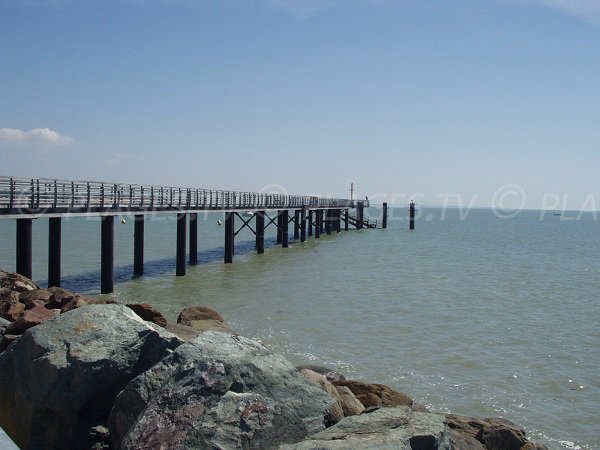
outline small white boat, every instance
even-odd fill
[[[245,216],[253,216],[254,214],[254,212],[252,211],[247,211],[242,214]]]

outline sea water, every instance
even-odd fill
[[[157,215],[145,221],[145,276],[132,279],[133,243],[133,217],[115,221],[115,298],[119,303],[150,302],[173,321],[185,305],[206,305],[218,310],[238,333],[258,339],[296,364],[309,363],[332,367],[352,378],[387,384],[406,393],[435,410],[465,415],[503,416],[525,427],[529,436],[551,448],[600,449],[600,221],[597,213],[521,211],[507,211],[419,208],[415,231],[409,231],[405,208],[391,208],[388,230],[353,230],[290,243],[286,250],[276,246],[273,224],[267,230],[267,249],[264,255],[255,255],[252,230],[243,229],[236,238],[234,264],[223,264],[223,213],[200,214],[198,240],[200,265],[188,267],[186,277],[175,277],[176,222],[173,215]],[[97,295],[100,283],[100,222],[98,218],[71,218],[63,221],[63,287]],[[47,272],[47,219],[34,220],[34,278],[44,286]],[[0,220],[0,268],[15,270],[15,220]],[[371,207],[367,214],[380,219],[381,209]]]

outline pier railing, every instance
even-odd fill
[[[47,179],[31,179],[0,176],[0,217],[4,215],[37,215],[63,213],[79,213],[135,211],[177,211],[289,209],[306,207],[311,209],[344,208],[353,208],[355,203],[351,200],[319,197],[205,189],[84,181],[71,181]]]

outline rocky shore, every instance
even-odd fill
[[[388,386],[347,379],[341,373],[319,366],[296,366],[258,342],[236,334],[216,311],[199,305],[186,308],[172,324],[149,304],[120,305],[104,302],[59,288],[40,289],[32,280],[0,270],[0,425],[21,449],[390,449],[533,450],[546,448],[528,440],[523,429],[505,419],[465,417],[429,411],[407,395]]]

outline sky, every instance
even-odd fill
[[[542,209],[600,209],[600,0],[0,0],[0,175],[100,181],[346,197],[353,182],[356,196],[403,205],[412,199],[421,204]]]

